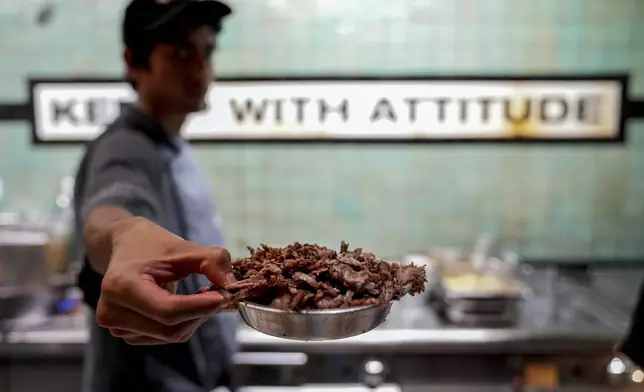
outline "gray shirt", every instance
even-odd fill
[[[77,174],[75,196],[76,230],[79,256],[84,257],[80,235],[84,219],[95,207],[102,205],[120,205],[135,215],[145,217],[188,240],[204,245],[224,246],[223,237],[220,229],[217,211],[203,174],[198,167],[187,143],[173,136],[135,106],[129,105],[124,107],[120,116],[102,135],[88,145]],[[90,343],[87,347],[84,385],[85,391],[100,392],[123,390],[202,392],[223,385],[231,387],[231,358],[235,348],[236,314],[225,313],[217,315],[203,325],[187,343],[158,346],[130,346],[94,323],[94,314],[90,315]],[[86,301],[94,310],[99,297],[101,277],[86,263],[79,277],[79,285],[84,293]],[[183,294],[195,293],[199,287],[210,284],[204,276],[192,275],[179,282],[179,292]]]

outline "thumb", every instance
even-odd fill
[[[200,272],[206,276],[213,284],[220,287],[224,287],[229,284],[227,274],[230,270],[231,266],[231,255],[226,249],[222,248],[212,247],[211,250],[210,257],[205,258],[201,264],[201,268]]]
[[[215,285],[222,287],[227,285],[226,273],[230,270],[231,258],[230,254],[226,249],[218,247],[200,246],[186,241],[182,249],[172,256],[173,271],[178,275],[179,279],[194,273],[199,273],[203,274]]]

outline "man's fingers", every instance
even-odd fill
[[[157,285],[151,278],[143,279],[134,279],[120,276],[117,280],[104,278],[102,292],[106,299],[166,325],[175,325],[190,320],[210,316],[224,300],[219,293],[211,291],[203,293],[184,295],[172,294]]]
[[[129,344],[132,345],[138,346],[143,345],[163,345],[168,343],[168,342],[150,337],[146,336],[136,336],[138,337],[134,337],[124,338],[124,341]]]
[[[138,333],[119,328],[109,328],[110,334],[114,336],[114,337],[126,339],[124,338],[130,338],[140,336],[140,334]]]
[[[132,345],[157,345],[169,343],[162,340],[156,339],[152,337],[140,335],[141,336],[131,336],[123,339],[129,344]],[[186,333],[175,342],[185,342],[189,340],[203,323],[208,319],[204,318],[197,322],[189,328],[188,332]]]
[[[234,273],[231,272],[227,272],[226,275],[226,285],[231,284],[237,282],[237,280],[235,277]]]
[[[218,310],[218,312],[235,312],[238,310],[236,305],[232,303],[228,302],[230,303],[223,304]]]
[[[210,254],[201,263],[199,272],[205,275],[212,283],[221,287],[226,287],[228,279],[226,275],[230,268],[231,260],[230,254],[226,249],[213,247]]]
[[[205,321],[207,321],[207,317],[193,323],[185,329],[186,332],[174,341],[168,341],[168,340],[146,335],[139,332],[133,332],[125,329],[117,328],[109,328],[110,333],[115,337],[122,339],[130,344],[138,345],[139,344],[164,344],[185,341],[192,337]]]
[[[200,320],[192,326],[189,332],[188,337],[188,338],[195,334],[197,331],[201,326],[204,323],[210,318],[208,317],[207,317]]]
[[[211,317],[225,300],[219,293],[213,292],[205,292],[191,295],[175,295],[167,296],[164,301],[158,302],[159,314],[159,319],[171,325],[192,319]]]
[[[194,273],[199,273],[203,274],[214,284],[224,287],[227,281],[226,272],[230,270],[231,258],[230,254],[225,248],[202,246],[189,242],[184,242],[167,261],[171,263],[176,279],[177,280]]]
[[[106,274],[102,286],[102,294],[111,301],[133,310],[166,325],[174,325],[192,319],[205,317],[215,312],[223,300],[222,296],[215,292],[206,292],[189,295],[177,295],[160,288],[154,277],[156,271],[170,271],[163,268],[141,270],[139,276],[122,276],[125,274]],[[172,260],[165,260],[162,264],[173,270],[179,270],[181,275],[186,275],[203,270],[208,271],[210,276],[216,275],[219,270],[215,265],[227,265],[231,259],[228,252],[220,248],[198,246],[190,243],[184,249],[180,249]]]
[[[112,303],[108,303],[101,301],[97,310],[96,320],[99,325],[103,327],[108,328],[113,336],[125,339],[131,338],[138,335],[146,336],[167,342],[175,342],[182,341],[187,337],[191,336],[194,331],[201,324],[203,319],[195,319],[171,326],[162,324],[154,320],[148,318],[122,306]]]

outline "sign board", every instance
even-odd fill
[[[543,141],[580,140],[617,140],[622,139],[626,90],[625,78],[488,78],[366,78],[358,79],[336,78],[292,79],[222,79],[214,82],[207,96],[208,109],[190,116],[183,133],[188,139],[206,141],[414,141],[539,140]],[[93,139],[118,115],[122,104],[134,101],[136,93],[124,81],[105,81],[41,80],[31,82],[31,100],[35,141],[41,142],[80,142]]]

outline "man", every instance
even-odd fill
[[[631,324],[624,340],[621,345],[621,352],[627,356],[637,367],[644,369],[644,283],[640,289],[639,298],[634,312],[631,319]]]
[[[225,5],[213,0],[133,0],[126,9],[123,24],[124,57],[128,78],[138,95],[137,103],[124,108],[120,116],[97,139],[90,143],[77,173],[74,207],[80,254],[87,260],[78,280],[86,301],[95,311],[90,320],[90,343],[87,350],[84,389],[89,392],[143,391],[204,392],[219,386],[231,386],[231,356],[235,349],[236,314],[216,312],[226,304],[221,295],[207,288],[212,284],[223,287],[228,282],[225,272],[231,256],[222,247],[223,241],[207,184],[179,133],[187,115],[205,109],[205,97],[213,77],[211,59],[221,21],[232,11]]]

